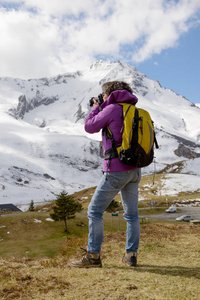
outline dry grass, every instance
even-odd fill
[[[130,300],[134,299],[141,300],[151,299],[156,300],[185,300],[198,300],[200,293],[200,247],[199,243],[200,225],[177,224],[163,222],[144,224],[141,229],[141,237],[137,268],[129,268],[120,262],[125,246],[125,222],[120,214],[120,226],[121,232],[116,232],[118,228],[118,217],[113,220],[113,232],[111,232],[111,216],[106,213],[104,218],[105,234],[101,255],[104,268],[98,269],[75,269],[70,266],[70,262],[79,257],[79,247],[86,247],[88,230],[86,214],[78,214],[76,219],[69,221],[69,229],[72,233],[66,236],[62,222],[46,222],[48,214],[31,213],[24,215],[0,217],[0,226],[7,226],[0,229],[0,300],[16,299],[27,300],[31,299],[40,300],[63,300],[67,299],[82,300],[88,299],[103,300]],[[147,201],[141,201],[140,206],[149,207],[150,200],[155,200],[157,206],[166,206],[166,198],[160,195],[162,174],[156,174],[156,186],[152,186],[153,176],[144,176],[140,185],[140,195]],[[79,200],[86,210],[96,187],[75,193],[75,199]],[[200,195],[198,190],[194,195],[181,194],[174,197],[168,197],[169,203],[176,199],[187,199]],[[51,211],[52,203],[38,209],[42,211]],[[35,223],[33,218],[40,219],[43,223]],[[116,200],[120,201],[121,196],[117,195]],[[84,222],[84,227],[78,226]]]
[[[51,259],[9,258],[0,259],[0,299],[35,299],[39,300],[46,299],[50,300],[69,299],[93,299],[97,300],[110,299],[118,300],[137,299],[156,299],[160,300],[175,299],[192,299],[197,300],[199,296],[200,262],[199,263],[200,252],[199,237],[200,227],[187,224],[156,223],[158,224],[145,224],[141,230],[141,238],[137,268],[128,268],[120,262],[125,244],[125,232],[106,233],[102,247],[102,255],[103,269],[78,269],[70,267],[70,261],[78,256],[78,246],[86,246],[87,234],[83,234],[81,238],[73,236],[61,247],[59,255]]]

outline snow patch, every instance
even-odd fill
[[[34,219],[34,223],[42,223],[42,221],[37,219]]]

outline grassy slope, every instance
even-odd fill
[[[120,260],[123,254],[125,245],[125,233],[126,225],[120,213],[120,233],[118,229],[119,224],[117,216],[113,218],[113,231],[111,231],[111,214],[104,214],[105,236],[101,253],[103,264],[103,269],[74,269],[70,267],[70,261],[78,256],[80,247],[86,247],[88,230],[86,213],[77,214],[77,218],[68,222],[71,234],[67,235],[64,232],[64,222],[47,222],[49,214],[43,212],[51,210],[52,204],[39,208],[43,213],[37,212],[19,215],[4,216],[0,217],[0,299],[49,299],[103,299],[125,300],[130,299],[181,299],[198,299],[199,290],[200,268],[199,256],[200,252],[199,240],[200,226],[192,226],[188,224],[177,224],[162,222],[156,223],[151,220],[149,224],[142,224],[138,261],[139,267],[132,269],[122,264]],[[147,201],[141,201],[139,206],[149,208],[150,200],[156,200],[156,206],[166,208],[166,196],[160,196],[159,191],[162,187],[160,183],[164,175],[159,173],[156,177],[156,185],[152,185],[152,176],[144,176],[140,185],[140,195]],[[73,195],[81,202],[86,210],[95,188],[83,190]],[[174,197],[167,197],[169,205],[175,199],[183,199],[200,197],[199,190],[192,194],[181,194]],[[35,219],[41,220],[43,223],[34,223]],[[120,200],[118,194],[116,200]],[[142,215],[146,213],[141,210]],[[78,226],[85,223],[85,226]]]
[[[123,254],[125,245],[125,231],[117,232],[118,222],[114,219],[115,232],[111,232],[110,216],[105,214],[105,226],[106,231],[101,253],[103,264],[103,269],[75,269],[70,267],[70,261],[79,256],[79,246],[86,247],[87,239],[87,226],[80,227],[80,222],[87,222],[84,214],[69,222],[70,235],[66,236],[63,232],[64,228],[62,222],[52,223],[46,221],[47,214],[32,213],[27,215],[1,217],[0,226],[5,225],[0,230],[1,241],[0,270],[0,299],[77,299],[182,299],[198,299],[200,272],[199,252],[200,254],[199,237],[200,227],[187,224],[159,223],[152,223],[144,224],[141,229],[141,238],[138,261],[139,267],[132,269],[122,264],[120,260]],[[42,223],[34,223],[34,218],[42,220]],[[125,224],[120,224],[123,231]],[[8,253],[5,258],[5,249]]]

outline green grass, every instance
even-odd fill
[[[57,255],[59,250],[71,236],[76,236],[81,238],[88,234],[88,221],[86,213],[78,213],[75,219],[67,220],[69,232],[67,235],[64,231],[64,221],[51,222],[45,220],[50,217],[48,213],[31,212],[15,215],[5,215],[0,218],[0,226],[7,226],[0,228],[0,257],[8,257],[15,256],[13,257],[43,258],[52,258]],[[126,231],[126,222],[123,217],[123,212],[119,212],[119,217],[117,216],[112,217],[110,213],[104,213],[104,228],[106,232]],[[140,215],[144,215],[148,213],[155,213],[154,209],[148,210],[149,209],[141,211]],[[34,219],[41,220],[41,223],[35,223]],[[153,220],[147,220],[152,223],[156,221]]]
[[[2,240],[0,249],[0,256],[7,257],[13,256],[18,257],[52,257],[56,255],[58,250],[58,247],[62,245],[64,237],[65,236],[62,222],[50,222],[45,220],[50,216],[48,214],[28,213],[29,214],[10,215],[4,216],[0,218],[0,226],[4,225],[7,227],[0,228],[0,236]],[[35,223],[33,219],[37,219],[42,221],[42,223]]]
[[[64,231],[64,221],[52,222],[46,221],[50,214],[43,213],[31,212],[31,213],[12,215],[5,215],[0,218],[0,226],[7,226],[0,228],[0,257],[8,257],[12,256],[19,257],[41,258],[44,257],[51,258],[58,254],[58,249],[63,246],[63,245],[70,236],[74,236],[81,237],[88,233],[88,221],[86,212],[77,214],[76,218],[72,220],[67,220],[69,232],[67,235]],[[104,217],[105,231],[117,231],[119,228],[118,218],[113,217],[113,222],[112,224],[111,214],[105,213]],[[125,230],[126,226],[124,219],[120,213],[120,230]],[[35,223],[34,219],[41,220],[41,223]],[[85,226],[78,226],[83,224]]]

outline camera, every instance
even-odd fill
[[[102,94],[99,94],[98,97],[92,97],[89,101],[90,108],[92,105],[93,107],[94,102],[94,98],[99,105],[100,105],[104,102],[103,99]]]

